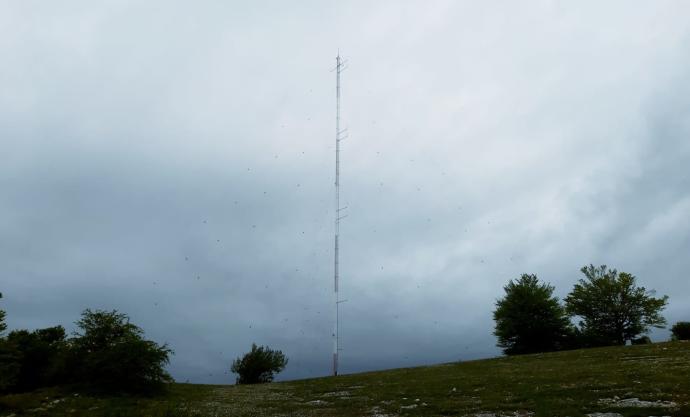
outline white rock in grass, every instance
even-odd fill
[[[352,394],[348,391],[338,391],[334,392],[327,392],[323,394],[322,393],[322,397],[348,397]]]
[[[612,399],[603,399],[599,400],[599,403],[609,405],[615,407],[627,407],[644,408],[651,407],[670,408],[674,408],[678,406],[678,404],[674,402],[670,401],[649,401],[641,400],[638,398],[634,398],[618,399],[616,396]]]

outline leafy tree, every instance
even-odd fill
[[[4,310],[0,310],[0,337],[2,334],[7,328],[7,326],[5,322],[6,313]],[[2,297],[2,293],[0,293],[0,300]]]
[[[622,345],[649,331],[650,327],[664,328],[666,321],[660,313],[668,303],[668,297],[654,298],[654,293],[636,285],[636,278],[631,274],[608,268],[604,265],[597,267],[590,265],[580,269],[586,278],[579,280],[572,291],[565,299],[567,312],[572,316],[579,316],[581,331],[590,345],[600,346],[607,345]]]
[[[237,358],[232,364],[231,371],[239,375],[236,380],[236,384],[251,384],[272,382],[274,378],[274,373],[279,373],[284,369],[288,362],[288,360],[282,352],[274,350],[264,346],[257,347],[256,343],[252,345],[251,351],[247,353],[241,358]]]
[[[20,357],[16,349],[13,349],[5,339],[0,339],[0,392],[8,391],[12,389],[16,386],[18,377],[20,373]]]
[[[572,336],[572,327],[565,311],[557,298],[553,296],[554,287],[544,283],[540,283],[536,275],[523,274],[517,281],[511,280],[504,288],[505,296],[496,302],[496,309],[493,314],[495,325],[494,335],[498,337],[498,346],[503,348],[505,354],[523,354],[558,350],[567,347]]]
[[[71,362],[75,367],[77,381],[110,392],[152,393],[161,389],[172,379],[163,367],[169,362],[169,355],[173,353],[166,344],[161,346],[154,342],[143,339],[143,330],[130,322],[127,315],[113,311],[92,310],[88,309],[82,313],[82,318],[76,323],[80,330],[71,341],[73,354]]]
[[[25,330],[17,330],[10,332],[5,341],[5,353],[9,355],[10,361],[5,363],[12,371],[13,376],[11,385],[4,387],[16,391],[29,391],[40,387],[53,385],[59,383],[62,375],[60,356],[64,353],[66,345],[65,330],[62,326],[50,327],[52,328],[39,329],[32,332]]]
[[[65,331],[63,327],[57,326],[49,328],[36,330],[32,332],[25,330],[16,330],[11,332],[5,337],[0,338],[0,391],[23,391],[32,390],[41,386],[50,385],[58,382],[61,370],[57,358],[65,351]],[[6,330],[5,317],[5,312],[0,309],[0,335]]]
[[[0,310],[0,392],[4,392],[16,384],[17,375],[19,374],[19,364],[16,351],[12,349],[5,338],[1,335],[7,328],[5,321],[5,311]],[[0,293],[0,298],[2,298],[2,293]]]
[[[690,322],[678,322],[671,328],[672,334],[672,340],[690,340]]]

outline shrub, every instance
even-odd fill
[[[16,385],[20,370],[20,357],[16,349],[13,349],[5,339],[0,339],[0,392],[4,392],[13,389]]]
[[[0,310],[0,335],[1,337],[7,327],[5,321],[6,313],[4,310]],[[0,300],[2,297],[2,293],[0,293]]]
[[[108,392],[126,392],[142,394],[152,393],[163,388],[165,383],[173,381],[164,368],[172,352],[166,345],[160,346],[154,342],[144,339],[142,330],[130,322],[127,316],[116,311],[111,312],[85,310],[77,324],[82,331],[67,341],[64,327],[60,326],[32,331],[15,329],[4,338],[0,338],[0,391],[28,391],[47,386],[70,383],[76,383],[92,389]]]
[[[678,322],[671,328],[672,334],[672,340],[690,340],[690,322]]]
[[[12,370],[12,383],[4,388],[14,391],[29,391],[41,387],[60,383],[63,372],[59,358],[64,354],[66,347],[65,330],[62,326],[50,327],[52,328],[39,329],[32,332],[25,330],[16,330],[9,333],[5,341],[4,352],[7,356],[5,364]]]
[[[30,332],[26,330],[16,330],[9,333],[6,337],[0,338],[0,391],[28,391],[44,386],[59,383],[62,375],[59,358],[65,352],[65,331],[62,325],[50,328],[40,329]],[[0,310],[0,333],[7,329],[4,322],[5,312]]]
[[[237,358],[232,364],[231,371],[239,375],[236,380],[236,384],[248,384],[265,383],[273,381],[274,377],[274,373],[279,373],[284,369],[289,361],[281,351],[276,351],[264,346],[257,347],[257,344],[252,344],[252,349],[241,358]]]
[[[18,364],[15,356],[15,352],[11,349],[2,335],[6,329],[5,316],[6,312],[0,309],[0,392],[3,392],[15,384],[16,380],[16,376],[18,373]],[[0,300],[2,297],[2,293],[0,293]]]
[[[71,362],[75,367],[76,382],[82,383],[94,388],[108,392],[125,392],[146,394],[159,391],[172,379],[163,367],[169,362],[169,355],[174,352],[165,345],[161,346],[152,341],[143,339],[143,330],[129,322],[129,317],[114,310],[109,312],[100,310],[92,311],[88,309],[82,313],[82,318],[76,323],[81,330],[72,341],[72,355]]]

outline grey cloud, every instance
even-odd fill
[[[496,355],[490,312],[506,281],[527,271],[555,284],[560,297],[568,292],[584,263],[604,263],[637,274],[642,284],[671,296],[668,321],[686,319],[690,289],[684,276],[690,228],[687,78],[687,6],[681,2],[579,3],[576,8],[548,2],[532,5],[400,2],[286,5],[278,2],[247,5],[209,1],[194,5],[72,2],[61,6],[24,2],[3,5],[0,50],[8,61],[0,70],[0,140],[4,157],[0,172],[0,283],[11,328],[73,323],[83,308],[115,308],[128,313],[153,339],[170,344],[176,352],[169,369],[179,381],[230,383],[229,362],[255,342],[282,348],[292,360],[282,379],[326,375],[330,367],[334,97],[333,56],[338,46],[351,63],[344,75],[343,116],[351,134],[343,149],[343,198],[350,214],[342,226],[343,347],[342,366],[348,372]]]

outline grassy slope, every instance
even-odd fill
[[[671,342],[644,346],[616,347],[513,357],[342,376],[251,386],[214,386],[175,384],[167,396],[155,399],[110,398],[100,399],[63,394],[56,389],[27,394],[0,397],[1,415],[70,416],[264,416],[284,415],[305,416],[438,416],[470,415],[482,412],[534,412],[536,416],[581,416],[590,412],[617,412],[627,416],[690,416],[690,342]],[[615,396],[622,398],[635,397],[645,400],[674,401],[678,408],[620,408],[598,404],[598,400]],[[60,400],[55,406],[49,403]]]

